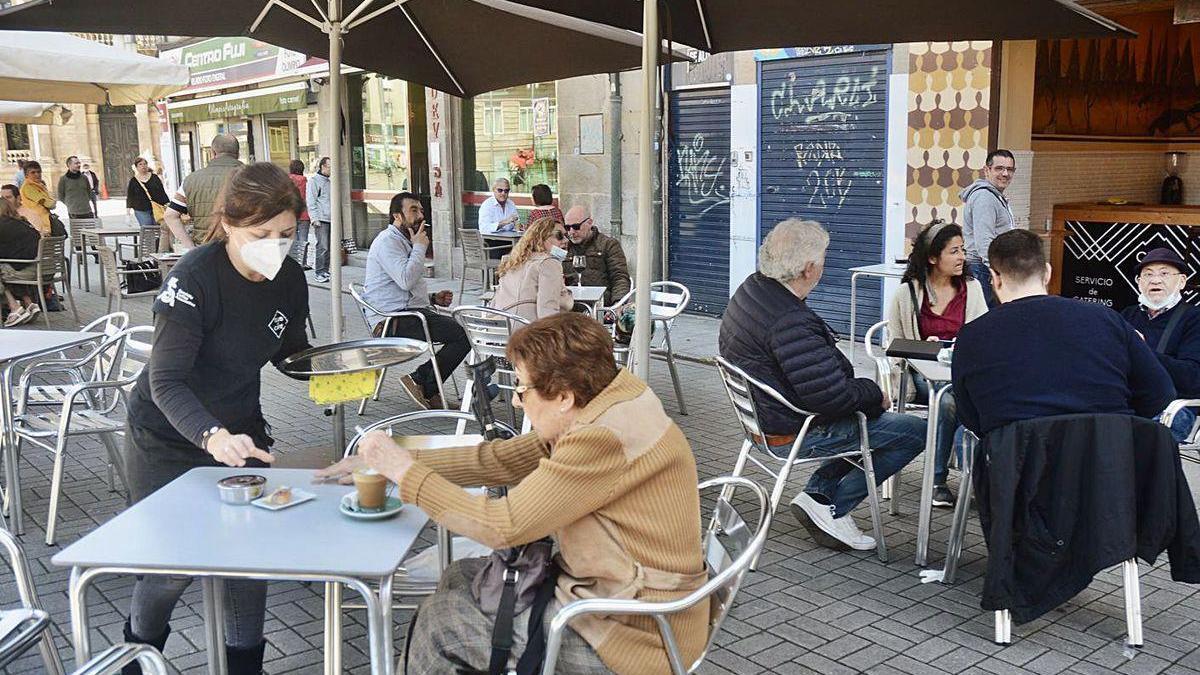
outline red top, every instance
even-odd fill
[[[942,340],[948,340],[955,339],[959,331],[965,322],[965,316],[967,293],[967,285],[964,281],[946,307],[943,314],[939,315],[934,312],[929,303],[928,294],[924,297],[918,317],[918,326],[922,339],[926,339],[932,336],[936,336]]]
[[[300,194],[302,201],[306,203],[306,189],[307,179],[305,176],[296,174],[289,174],[290,178],[296,187]],[[301,220],[309,220],[309,214],[306,208],[300,215],[298,219]]]
[[[530,214],[528,221],[530,224],[539,218],[548,216],[553,218],[558,222],[565,224],[563,213],[557,206],[541,206],[534,209]]]

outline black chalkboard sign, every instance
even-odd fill
[[[1195,272],[1200,269],[1200,240],[1197,236],[1197,228],[1184,225],[1079,221],[1065,222],[1067,233],[1063,249],[1060,295],[1101,304],[1120,310],[1137,302],[1138,293],[1135,267],[1147,251],[1162,247],[1172,248],[1185,260],[1191,269],[1188,284],[1183,293],[1184,302],[1200,305]]]

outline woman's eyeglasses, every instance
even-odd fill
[[[517,397],[519,401],[524,402],[524,395],[527,391],[532,390],[537,388],[536,386],[523,384],[519,384],[514,386],[513,390]]]
[[[567,236],[561,231],[556,230],[553,235],[555,240],[560,241],[564,240]]]

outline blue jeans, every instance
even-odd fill
[[[992,287],[991,278],[991,273],[989,267],[981,261],[966,261],[965,266],[967,274],[978,280],[982,287],[985,300],[989,310],[999,304]]]
[[[138,225],[144,227],[152,226],[156,224],[152,211],[143,211],[135,210],[134,213]]]
[[[934,475],[934,485],[945,485],[948,477],[948,465],[952,449],[957,447],[960,458],[962,450],[961,441],[962,431],[957,419],[955,399],[951,390],[943,394],[939,410]],[[929,382],[917,372],[911,372],[917,403],[929,402]]]
[[[310,221],[298,218],[294,241],[289,255],[295,260],[303,266],[305,262]]]
[[[915,416],[886,412],[878,418],[866,421],[877,485],[901,470],[916,456],[925,449],[926,421]],[[823,463],[811,477],[805,489],[808,494],[821,497],[818,501],[834,505],[834,518],[839,518],[849,513],[868,496],[865,474],[844,460],[838,459]],[[820,457],[852,451],[859,448],[859,431],[857,415],[818,427],[811,427],[804,440],[798,458]],[[786,456],[791,446],[773,446],[770,451],[778,456]]]
[[[1186,440],[1191,430],[1196,418],[1196,414],[1193,408],[1182,408],[1176,415],[1170,428],[1172,435],[1178,443],[1182,443]]]

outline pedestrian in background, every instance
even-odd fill
[[[81,162],[77,156],[72,155],[67,158],[66,162],[67,172],[59,178],[57,185],[57,198],[67,206],[69,217],[73,219],[89,219],[95,217],[92,205],[92,194],[88,181],[84,176],[81,169]]]
[[[94,214],[99,217],[98,203],[99,189],[99,181],[97,176],[91,169],[90,164],[83,162],[82,169],[82,174],[88,182],[91,193],[91,200]]]
[[[149,227],[163,222],[166,207],[170,202],[160,178],[151,171],[147,159],[138,157],[132,166],[133,173],[126,190],[126,208],[133,213],[139,226]],[[161,237],[168,236],[165,231]]]
[[[315,280],[322,283],[330,280],[329,268],[330,256],[331,196],[332,191],[330,177],[331,165],[329,157],[322,157],[319,162],[317,172],[312,177],[307,187],[306,199],[311,229],[315,231],[317,241],[315,271]]]
[[[25,180],[25,173],[27,161],[23,159],[18,159],[17,164],[18,168],[15,174],[13,183],[19,188],[22,186]]]
[[[301,264],[304,269],[311,269],[306,265],[308,237],[310,222],[309,212],[306,208],[300,215],[297,221],[297,227],[293,247],[290,253],[291,257]],[[304,174],[305,165],[300,159],[292,159],[289,165],[289,177],[298,190],[302,200],[307,204],[307,178]]]

